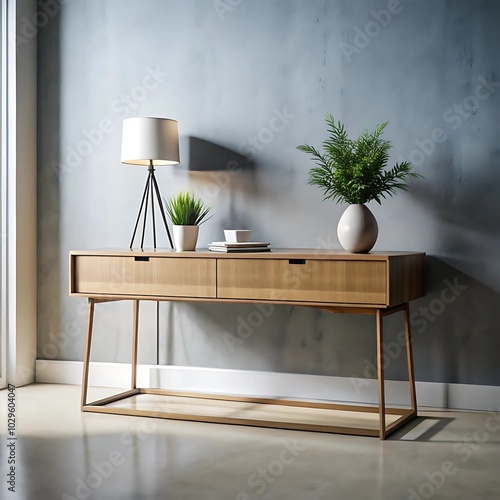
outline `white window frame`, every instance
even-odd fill
[[[36,129],[37,41],[35,36],[26,43],[17,43],[24,22],[36,16],[37,0],[2,0],[2,37],[6,41],[2,66],[2,102],[4,106],[2,110],[2,187],[6,192],[2,199],[5,204],[2,220],[6,227],[6,236],[3,241],[1,260],[2,270],[2,295],[0,302],[2,308],[2,342],[6,342],[5,361],[2,365],[2,382],[18,386],[35,382],[37,291],[36,244],[36,176],[37,172],[36,157]]]
[[[7,49],[7,2],[2,2],[0,9],[0,117],[0,197],[1,195],[0,206],[0,389],[6,387],[7,383],[7,272],[7,186],[6,165],[7,161],[6,124],[7,120],[6,107],[6,75],[7,65],[6,61]]]

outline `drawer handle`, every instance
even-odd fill
[[[304,265],[306,262],[306,260],[304,259],[289,259],[289,264],[294,265]]]
[[[137,256],[139,257],[134,257],[134,259],[137,263],[137,261],[142,262],[149,262],[149,257],[141,256]]]

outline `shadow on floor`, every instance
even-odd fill
[[[434,437],[452,422],[456,419],[447,417],[420,416],[389,437],[390,440],[411,441],[425,442],[430,440]]]

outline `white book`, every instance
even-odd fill
[[[250,253],[251,252],[261,252],[268,251],[272,250],[267,246],[253,247],[232,247],[216,246],[210,245],[208,250],[212,251],[226,253],[235,253],[239,252],[241,253],[246,252]]]
[[[221,241],[219,242],[213,242],[209,245],[214,247],[231,248],[236,248],[257,247],[266,247],[271,244],[267,242],[233,242]]]

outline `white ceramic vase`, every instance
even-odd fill
[[[199,226],[195,225],[173,225],[174,244],[176,251],[194,251],[196,247],[197,239],[198,238]]]
[[[345,250],[355,253],[368,253],[374,246],[378,236],[378,227],[377,222],[371,211],[364,204],[354,204],[347,207],[340,219],[337,228],[337,233],[340,243]]]

